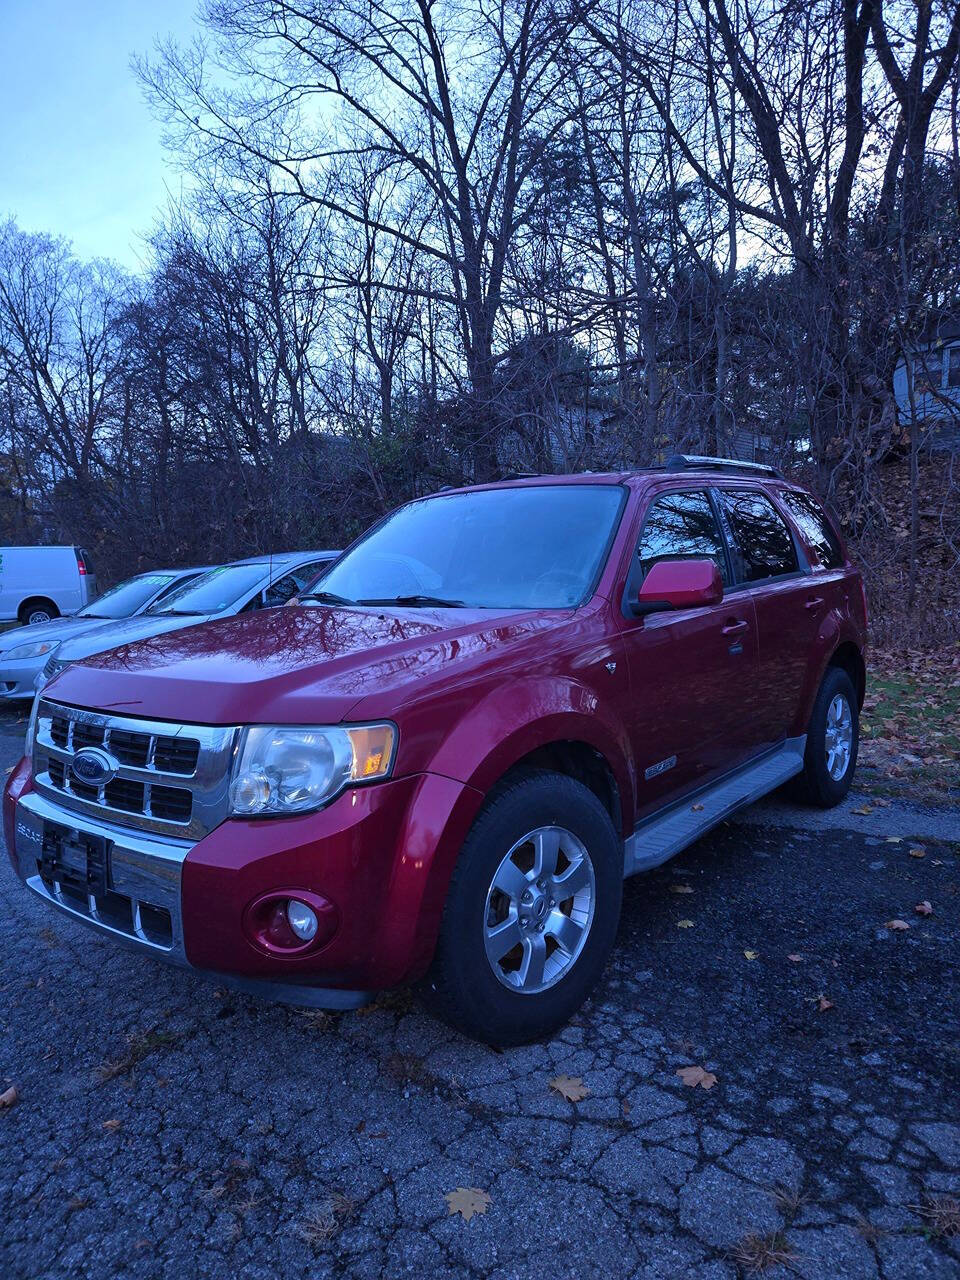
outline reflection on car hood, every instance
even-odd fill
[[[90,632],[70,637],[57,652],[58,662],[71,662],[80,660],[120,645],[194,625],[205,619],[194,615],[183,617],[172,615],[144,615],[104,622]]]
[[[15,627],[0,636],[0,655],[24,644],[46,642],[57,643],[85,634],[100,627],[113,625],[109,620],[97,619],[86,617],[60,617],[47,622]]]
[[[377,609],[285,607],[213,622],[115,648],[63,672],[48,688],[49,696],[82,706],[127,710],[131,714],[212,724],[337,722],[365,698],[364,715],[383,717],[434,679],[448,682],[535,633],[570,621],[570,613],[425,609]]]

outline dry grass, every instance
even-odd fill
[[[778,1231],[764,1236],[748,1235],[729,1251],[729,1257],[749,1275],[756,1275],[771,1267],[779,1265],[788,1266],[797,1260],[798,1256],[791,1248],[783,1232]]]
[[[336,1191],[313,1212],[299,1222],[295,1228],[298,1235],[308,1244],[319,1246],[326,1244],[336,1235],[353,1215],[355,1208],[354,1202],[348,1197]]]
[[[128,1038],[127,1051],[121,1058],[106,1061],[97,1072],[101,1081],[106,1081],[128,1074],[147,1057],[164,1048],[173,1047],[178,1044],[181,1038],[179,1034],[154,1028],[144,1033],[136,1033]]]
[[[936,1239],[949,1239],[960,1238],[960,1198],[944,1195],[931,1196],[923,1206],[910,1206],[924,1221],[927,1232]]]

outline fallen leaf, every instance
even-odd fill
[[[868,816],[873,810],[871,805],[864,805],[858,808],[852,809],[852,814]]]
[[[931,903],[927,900],[923,900],[915,906],[914,910],[918,915],[927,916],[933,914],[933,908]]]
[[[891,931],[902,931],[907,930],[911,927],[908,922],[898,919],[892,919],[885,922],[885,927]]]
[[[449,1215],[459,1214],[468,1223],[475,1214],[485,1214],[491,1201],[490,1195],[482,1189],[459,1187],[455,1190],[445,1193],[444,1198],[447,1202]]]
[[[688,1087],[701,1087],[706,1090],[711,1089],[717,1082],[717,1077],[714,1073],[706,1071],[703,1067],[693,1065],[678,1069],[676,1073],[681,1079],[684,1085]]]
[[[743,954],[747,960],[752,961],[758,958],[759,953],[753,950],[746,949]]]
[[[590,1095],[590,1089],[585,1086],[581,1078],[564,1075],[560,1075],[549,1081],[549,1087],[556,1091],[569,1102],[578,1102]]]
[[[910,856],[914,858],[921,859],[926,856],[926,852],[924,848],[920,847],[912,847],[909,851]]]
[[[692,894],[694,891],[692,887],[686,884],[672,884],[670,887],[670,891],[676,894]]]
[[[16,1086],[11,1086],[0,1094],[0,1109],[8,1108],[14,1105],[18,1100],[19,1096],[19,1092]]]
[[[691,806],[691,811],[696,812],[702,811],[705,806],[701,803],[697,803],[692,805]]]
[[[694,922],[689,919],[682,919],[677,921],[677,927],[685,929],[694,927]]]
[[[787,957],[788,960],[793,963],[800,963],[803,959],[802,955],[798,954],[789,954]]]
[[[821,995],[818,1000],[817,1004],[818,1012],[824,1012],[835,1007],[833,1002],[824,996]]]

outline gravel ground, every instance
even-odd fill
[[[797,822],[796,812],[774,801],[723,827],[659,872],[627,882],[618,951],[596,996],[570,1026],[550,1042],[500,1054],[457,1037],[401,992],[362,1012],[333,1018],[268,1005],[114,947],[25,895],[5,860],[0,864],[0,1091],[15,1083],[20,1101],[0,1114],[0,1277],[271,1278],[365,1276],[735,1280],[762,1263],[764,1280],[944,1280],[960,1277],[960,983],[960,822],[950,815],[890,809],[868,830]],[[484,1213],[451,1216],[445,1195],[463,1186],[487,1193]],[[0,720],[0,767],[12,765],[23,725]],[[573,1103],[549,1085],[558,1076],[576,1077],[590,1093]],[[687,1086],[677,1072],[691,1065],[717,1076],[710,1088]],[[907,931],[884,928],[893,917],[910,923]],[[934,906],[926,918],[913,910],[924,899]]]

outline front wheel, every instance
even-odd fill
[[[844,799],[850,788],[857,760],[859,733],[858,704],[855,690],[848,674],[840,668],[830,667],[826,672],[817,695],[809,723],[803,771],[797,781],[801,798],[819,807],[833,807]]]
[[[605,807],[586,786],[562,774],[538,772],[508,783],[492,795],[468,835],[452,877],[429,985],[442,1016],[469,1035],[494,1045],[524,1044],[550,1034],[569,1019],[596,984],[613,944],[620,914],[623,871],[622,847]]]

